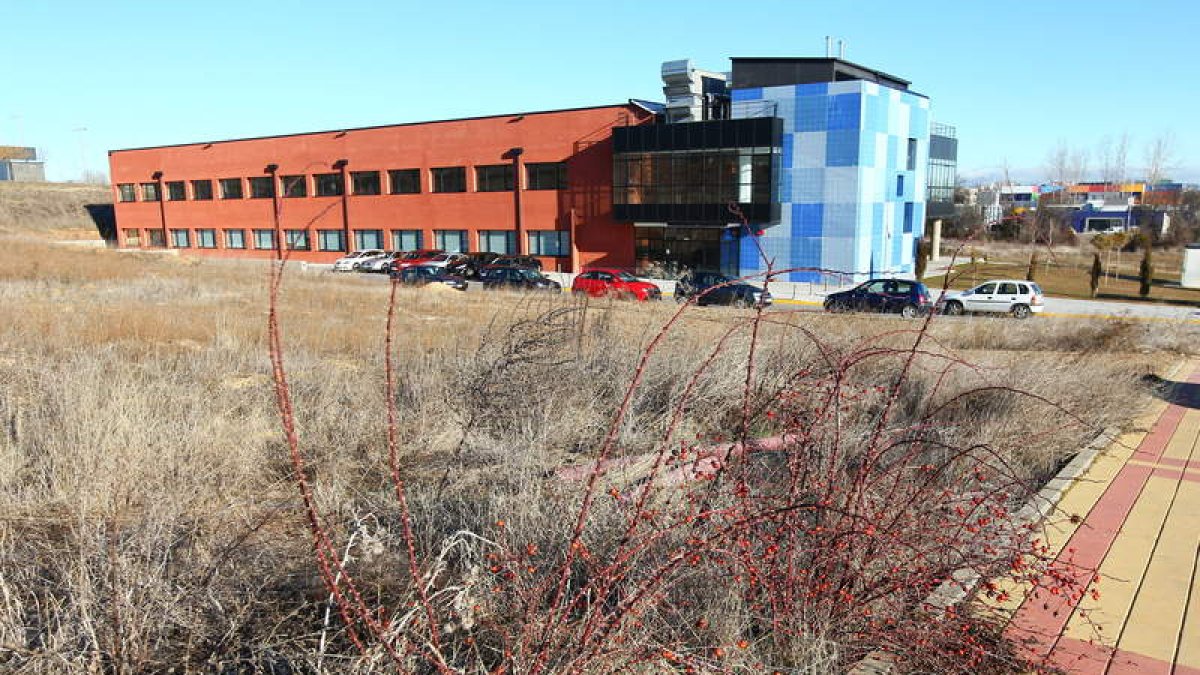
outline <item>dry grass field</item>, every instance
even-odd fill
[[[95,218],[111,209],[112,199],[111,187],[102,185],[65,183],[20,183],[0,181],[0,233],[28,234],[35,233],[42,238],[88,240],[102,239]]]
[[[0,234],[0,668],[13,672],[361,672],[389,669],[352,647],[317,572],[275,401],[266,335],[268,264],[55,247],[29,236]],[[554,469],[596,456],[644,350],[677,308],[530,296],[399,289],[395,333],[397,431],[418,549],[431,552],[466,532],[483,538],[501,520],[514,541],[552,551],[566,534],[578,498],[552,477]],[[1101,427],[1125,424],[1152,395],[1141,379],[1197,346],[1193,327],[1156,323],[979,320],[934,322],[926,349],[965,364],[951,372],[921,365],[904,391],[897,416],[916,417],[919,398],[942,377],[952,391],[981,385],[1022,390],[1040,398],[995,391],[946,420],[938,433],[954,444],[989,443],[1032,481],[1043,479]],[[389,494],[383,340],[389,286],[379,281],[288,267],[278,304],[299,438],[316,500],[356,582],[380,605],[405,598],[403,520]],[[616,439],[622,453],[648,452],[668,429],[688,379],[720,336],[749,311],[691,310],[647,362]],[[838,354],[872,343],[905,348],[915,326],[898,320],[784,311],[759,328],[751,388],[755,396],[780,384],[780,374],[829,360],[802,330]],[[714,437],[738,425],[751,335],[740,329],[698,380],[679,422],[679,438]],[[727,657],[729,672],[752,672],[766,660],[822,670],[855,655],[833,643],[814,651],[747,646]],[[892,382],[897,361],[885,359],[853,372],[863,391]],[[732,607],[719,583],[697,601]],[[730,610],[721,636],[741,631],[742,614]]]

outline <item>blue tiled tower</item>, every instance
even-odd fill
[[[751,230],[762,233],[757,245],[749,232],[740,237],[737,266],[743,276],[766,270],[758,247],[760,243],[776,270],[789,269],[787,281],[861,280],[871,276],[910,276],[914,269],[915,243],[923,234],[929,139],[929,99],[913,92],[864,79],[742,88],[732,89],[732,117],[737,118],[774,114],[783,120],[782,146],[774,170],[774,198],[780,204],[778,223],[751,223]]]

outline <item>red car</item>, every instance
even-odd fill
[[[572,285],[572,292],[577,294],[584,293],[592,297],[601,297],[610,296],[636,299],[640,301],[661,300],[661,290],[654,284],[640,279],[627,272],[610,268],[600,268],[586,271],[576,276]]]
[[[433,260],[437,256],[445,254],[445,250],[435,249],[427,249],[423,250],[416,250],[408,252],[394,260],[391,265],[391,270],[397,271],[402,270],[415,265],[419,265],[427,263]]]

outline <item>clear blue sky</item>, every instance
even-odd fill
[[[1135,3],[1104,0],[1021,3],[769,0],[572,2],[447,0],[418,2],[277,1],[126,2],[5,0],[2,9],[8,48],[0,76],[0,144],[35,145],[44,151],[51,180],[77,180],[84,170],[106,170],[109,149],[622,102],[631,97],[661,100],[660,62],[690,56],[699,67],[727,71],[731,56],[823,56],[825,34],[847,40],[847,59],[912,81],[912,88],[931,97],[935,119],[958,126],[961,173],[965,178],[993,175],[1007,162],[1014,180],[1041,179],[1049,150],[1062,141],[1094,155],[1102,137],[1130,134],[1129,165],[1138,174],[1149,142],[1166,133],[1173,138],[1172,177],[1200,182],[1200,57],[1200,3],[1190,0]]]

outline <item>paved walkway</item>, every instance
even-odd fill
[[[1063,517],[1046,525],[1046,542],[1067,573],[1084,582],[1097,573],[1100,581],[1079,598],[1010,587],[1011,598],[1005,605],[1012,613],[1007,635],[1023,643],[1029,657],[1048,657],[1051,664],[1071,673],[1200,675],[1200,576],[1196,573],[1200,546],[1200,362],[1192,361],[1173,373],[1171,393],[1138,420],[1135,431],[1122,436],[1100,455],[1063,497],[1059,505]]]

